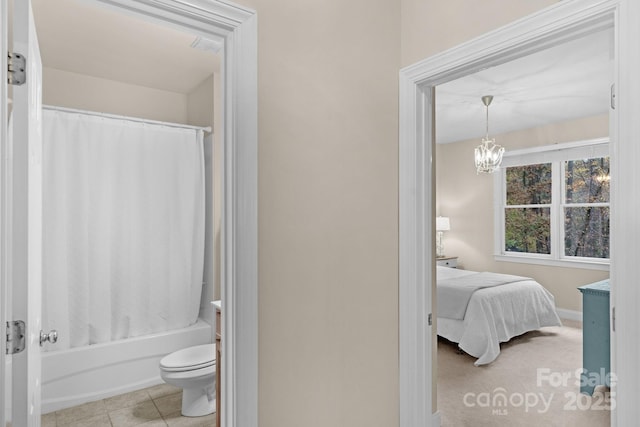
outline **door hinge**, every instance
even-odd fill
[[[22,54],[9,52],[8,55],[8,72],[7,76],[8,84],[13,85],[21,85],[25,83],[26,79],[26,59]]]
[[[15,354],[20,352],[24,350],[25,346],[25,325],[24,321],[17,320],[19,321],[12,321],[6,322],[6,341],[7,343],[6,354]]]
[[[616,105],[615,100],[616,96],[615,89],[615,84],[612,84],[611,86],[610,99],[611,105],[611,109],[614,109],[615,111]]]
[[[429,313],[428,316],[428,325],[431,326],[432,326],[432,313]]]
[[[612,331],[615,332],[616,328],[616,318],[615,307],[612,307],[612,316],[611,320],[612,324]]]

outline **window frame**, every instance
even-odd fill
[[[609,271],[610,259],[603,259],[583,257],[569,257],[564,254],[564,237],[565,231],[563,226],[564,210],[566,201],[562,194],[566,184],[563,177],[564,167],[563,161],[610,156],[609,149],[609,137],[601,138],[508,151],[504,155],[501,167],[494,175],[494,259],[498,261],[601,270]],[[550,233],[551,237],[550,254],[540,254],[506,251],[504,247],[505,235],[505,209],[507,205],[506,196],[506,167],[530,165],[541,163],[551,163],[552,171],[552,194],[550,220]],[[595,206],[603,203],[589,204]],[[610,206],[610,200],[606,205]]]

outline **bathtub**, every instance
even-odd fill
[[[186,347],[212,342],[212,326],[200,318],[197,323],[187,328],[111,342],[66,350],[42,353],[42,414],[74,406],[83,403],[96,400],[163,383],[160,377],[159,366],[160,359],[167,354]]]

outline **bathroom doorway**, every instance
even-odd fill
[[[257,133],[255,79],[256,59],[255,12],[226,3],[213,1],[206,7],[196,8],[181,4],[170,8],[160,5],[150,6],[141,1],[89,1],[81,5],[99,8],[131,17],[135,15],[145,21],[139,28],[150,22],[171,27],[175,30],[190,33],[192,38],[216,43],[222,54],[220,80],[219,132],[221,181],[220,190],[221,222],[219,227],[220,265],[219,297],[228,316],[223,317],[222,327],[224,336],[222,377],[223,425],[254,425],[257,420],[257,354],[254,350],[257,346],[257,318],[257,175],[255,160]],[[84,33],[79,39],[84,39],[91,45],[91,38]],[[61,7],[64,3],[82,3],[61,1],[54,4]],[[234,319],[245,325],[241,331]],[[140,51],[140,59],[145,58],[145,51]],[[233,37],[240,32],[244,33],[242,38]],[[153,73],[146,76],[150,80],[156,77]],[[161,50],[167,46],[161,44],[155,48]],[[81,89],[77,86],[73,89],[80,95]],[[20,377],[14,376],[14,382],[20,382]],[[90,110],[90,106],[77,105]],[[114,64],[115,70],[122,64]],[[57,68],[52,72],[60,74]]]

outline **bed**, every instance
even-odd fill
[[[526,332],[548,326],[561,326],[561,321],[556,311],[553,295],[535,280],[523,277],[465,270],[438,266],[437,273],[438,322],[437,327],[438,335],[457,344],[461,350],[477,358],[474,364],[477,366],[492,363],[500,354],[500,344]]]

